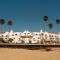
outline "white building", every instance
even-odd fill
[[[6,43],[7,41],[8,43],[9,39],[12,39],[11,43],[25,43],[25,44],[29,43],[33,43],[46,44],[53,44],[60,43],[60,34],[48,32],[43,32],[41,29],[40,32],[30,32],[27,30],[26,30],[23,32],[13,32],[13,30],[9,31],[11,32],[0,33],[0,37],[2,37]]]

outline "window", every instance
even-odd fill
[[[38,35],[37,33],[36,35]]]
[[[12,36],[14,36],[13,33]]]
[[[54,38],[55,37],[51,38],[54,39]]]
[[[53,38],[53,35],[52,36]]]
[[[5,39],[7,39],[6,37]]]
[[[3,35],[2,36],[3,38]]]
[[[43,33],[40,35],[45,35]]]
[[[38,39],[40,39],[39,37]]]
[[[51,37],[51,35],[48,36]]]
[[[16,33],[15,35],[17,35]]]
[[[40,33],[39,36],[41,36]]]
[[[55,37],[57,37],[56,35]]]
[[[25,33],[24,33],[25,35],[27,34]]]
[[[8,37],[8,35],[5,36]]]
[[[14,39],[15,39],[15,38],[14,37]]]
[[[47,37],[46,33],[45,36],[46,37]]]

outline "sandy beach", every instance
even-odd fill
[[[32,50],[22,49],[8,48],[0,48],[0,60],[60,60],[60,49],[56,49],[53,51],[49,51],[49,52],[42,50]]]

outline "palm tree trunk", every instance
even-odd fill
[[[9,39],[10,32],[11,30],[11,26],[8,26],[8,41]]]
[[[2,25],[0,23],[0,32],[2,32]]]
[[[58,30],[59,32],[58,23],[57,26],[57,39],[56,44],[58,41]]]
[[[8,26],[8,31],[10,34],[11,28],[11,26]]]

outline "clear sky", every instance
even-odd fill
[[[12,19],[13,23],[12,29],[15,31],[22,31],[26,30],[33,31],[40,31],[40,29],[44,29],[44,27],[43,16],[47,15],[49,18],[49,22],[52,22],[54,25],[53,29],[50,31],[56,32],[57,30],[55,23],[56,19],[59,18],[60,18],[60,0],[0,0],[0,17],[5,19],[6,21],[6,22],[11,19]],[[7,29],[8,29],[6,24],[4,25],[3,26],[3,31],[7,31]],[[47,30],[47,27],[46,28]]]

